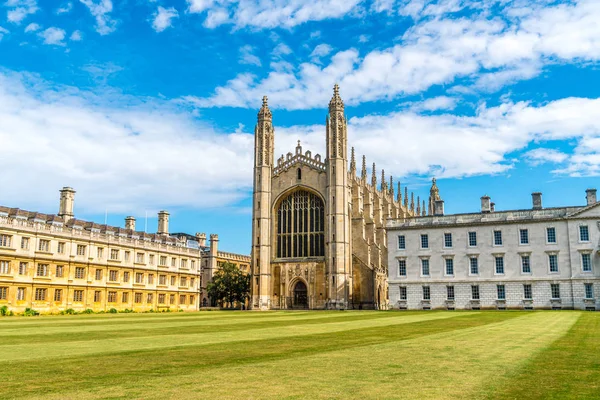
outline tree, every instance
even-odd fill
[[[249,296],[250,282],[250,276],[241,271],[236,265],[226,262],[215,272],[212,282],[207,285],[207,290],[209,295],[212,300],[218,303],[222,306],[233,307],[236,302],[243,304]]]

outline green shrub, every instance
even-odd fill
[[[118,312],[122,313],[131,313],[135,312],[131,309],[125,309]]]
[[[118,312],[116,308],[111,308],[109,311],[109,313],[116,313]]]
[[[71,308],[64,310],[64,313],[69,315],[73,315],[76,314],[75,310]]]
[[[94,314],[94,311],[93,310],[88,308],[89,309],[84,310],[83,313],[86,314]]]
[[[9,311],[7,306],[6,305],[1,307],[0,308],[0,316],[5,316],[9,315]]]
[[[35,310],[30,308],[26,308],[23,315],[26,316],[39,316],[40,314],[39,312]]]

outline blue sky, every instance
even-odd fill
[[[480,195],[489,194],[499,209],[530,208],[532,191],[543,191],[545,206],[584,204],[585,188],[596,186],[600,168],[600,23],[600,2],[592,0],[568,1],[536,0],[190,0],[72,1],[0,0],[0,166],[3,176],[0,204],[51,213],[57,211],[59,188],[70,185],[76,189],[76,217],[103,222],[107,211],[109,224],[123,225],[124,215],[136,215],[140,229],[148,213],[148,232],[156,229],[156,211],[167,208],[171,213],[171,231],[219,233],[224,250],[249,253],[253,130],[262,96],[267,95],[274,114],[277,153],[290,152],[298,139],[314,153],[324,151],[324,123],[333,84],[339,82],[349,121],[350,145],[380,168],[423,198],[427,196],[431,177],[436,175],[447,213],[478,211]]]

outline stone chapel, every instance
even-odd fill
[[[272,115],[264,96],[255,131],[255,143],[251,267],[251,308],[263,310],[284,309],[384,309],[388,308],[386,222],[388,218],[405,218],[425,213],[425,200],[422,207],[418,198],[416,208],[413,194],[409,202],[407,188],[403,199],[399,181],[395,197],[393,178],[386,182],[384,170],[379,183],[374,163],[371,178],[367,177],[366,158],[362,157],[362,168],[358,176],[353,147],[348,160],[347,121],[338,85],[335,85],[326,120],[326,156],[304,151],[299,142],[294,151],[275,160],[274,155],[275,132]]]

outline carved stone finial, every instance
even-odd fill
[[[414,215],[415,208],[414,197],[414,192],[411,192],[410,210]]]
[[[267,96],[263,96],[262,102],[262,106],[258,114],[258,120],[271,120],[272,118],[272,114],[268,106],[268,100]]]
[[[406,185],[405,190],[404,203],[404,207],[407,208],[408,208],[408,188]]]
[[[422,216],[426,216],[427,215],[426,213],[425,204],[425,200],[423,200],[422,211]]]
[[[420,201],[420,197],[418,196],[417,195],[416,210],[416,215],[420,215],[421,213]]]
[[[394,193],[393,176],[390,176],[389,188],[389,193],[392,197],[393,200]]]
[[[398,181],[397,186],[397,198],[398,204],[402,205],[402,198],[401,183],[402,182]]]
[[[373,165],[372,170],[372,174],[371,183],[372,185],[375,190],[377,189],[377,183],[376,170],[376,166],[374,162]]]
[[[366,159],[365,155],[363,155],[362,158],[362,164],[361,179],[365,182],[366,182],[367,176]]]
[[[351,149],[351,154],[350,169],[352,173],[352,176],[355,177],[356,173],[356,168],[355,155],[355,151],[353,146]]]
[[[344,109],[344,104],[339,94],[339,87],[337,83],[334,86],[334,93],[332,99],[330,100],[329,107],[330,113],[336,111],[343,111]]]
[[[381,190],[384,194],[386,190],[386,186],[385,173],[384,169],[382,169],[381,182]]]

